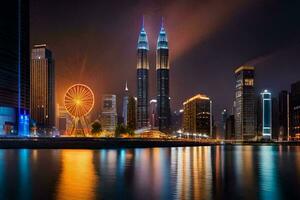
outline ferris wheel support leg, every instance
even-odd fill
[[[89,133],[89,129],[88,124],[85,116],[84,118],[83,116],[82,121],[83,127],[85,136],[87,136]]]

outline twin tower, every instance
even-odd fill
[[[157,42],[156,55],[156,69],[157,105],[157,119],[158,126],[160,131],[168,131],[170,127],[170,108],[169,85],[169,52],[167,35],[162,21],[160,30]],[[149,94],[149,64],[148,57],[149,45],[148,41],[147,34],[144,27],[144,21],[143,19],[142,27],[139,35],[137,49],[137,128],[143,128],[148,127],[149,117]]]

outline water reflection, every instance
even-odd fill
[[[93,163],[93,151],[83,150],[62,150],[62,169],[59,180],[57,190],[57,199],[61,200],[84,199],[88,200],[95,199],[95,194],[97,181],[97,177],[95,173],[95,169]]]
[[[298,188],[300,181],[300,148],[293,146],[213,146],[210,147],[149,148],[141,149],[73,150],[0,150],[0,199],[137,199],[263,199],[299,199]]]

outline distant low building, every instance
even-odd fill
[[[68,130],[70,130],[72,126],[72,118],[67,111],[64,106],[57,104],[57,113],[56,126],[59,132],[59,133],[63,135],[68,134]]]
[[[171,128],[172,132],[179,132],[177,131],[181,132],[182,131],[183,119],[183,109],[179,109],[181,110],[174,110],[176,111],[172,112],[171,121],[172,119],[171,124]]]
[[[199,94],[187,100],[183,103],[184,110],[183,117],[183,130],[185,133],[192,134],[199,134],[206,135],[211,137],[212,135],[212,113],[211,115],[212,107],[212,102],[208,96],[201,94]]]

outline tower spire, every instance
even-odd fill
[[[168,40],[166,31],[164,27],[164,17],[161,17],[161,26],[160,31],[158,36],[157,45],[157,49],[168,49]]]
[[[138,47],[136,48],[140,49],[144,49],[149,50],[149,46],[148,41],[147,34],[144,27],[144,16],[142,16],[142,25],[139,36],[138,41]]]
[[[164,17],[162,15],[161,20],[161,29],[164,29]]]

